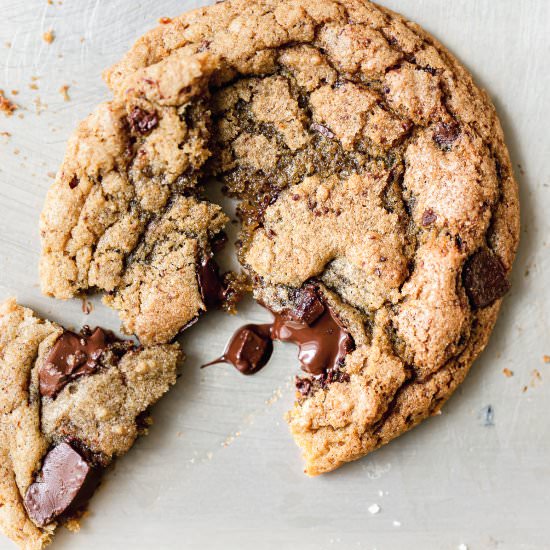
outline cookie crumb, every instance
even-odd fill
[[[395,527],[399,527],[401,526],[401,522],[397,520],[394,520],[392,523],[393,526]]]
[[[89,315],[93,310],[93,305],[91,302],[90,303],[85,295],[82,299],[82,311],[85,315]]]
[[[502,372],[508,378],[512,377],[514,374],[514,372],[508,368],[504,368]]]
[[[373,515],[377,514],[381,511],[381,507],[378,504],[374,503],[368,507],[368,509],[369,513]]]
[[[12,116],[14,111],[18,109],[18,106],[6,97],[4,91],[0,89],[0,111],[4,113],[7,116]]]
[[[70,86],[66,84],[65,84],[60,87],[59,91],[63,97],[64,101],[68,102],[69,100],[70,102],[70,97],[68,93],[68,88],[69,90]]]
[[[460,544],[459,544],[457,548],[459,549],[457,550],[468,550],[468,545],[467,545],[463,543],[462,543]]]
[[[30,85],[29,83],[29,88],[32,90],[38,90],[39,88],[37,84],[35,83],[31,83]]]
[[[42,37],[45,43],[50,44],[55,40],[55,35],[54,31],[50,29],[49,31],[44,32]]]
[[[532,378],[531,379],[530,386],[534,388],[537,384],[537,383],[542,381],[542,376],[539,370],[538,369],[534,369],[531,374]]]
[[[543,362],[547,364],[550,364],[550,355],[543,355]]]
[[[172,22],[172,19],[169,17],[162,17],[157,21],[162,24],[168,24]]]

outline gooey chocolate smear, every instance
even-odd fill
[[[243,374],[248,375],[253,374],[261,369],[269,360],[272,354],[273,347],[270,324],[250,324],[239,328],[231,338],[222,356],[202,366],[204,367],[219,363],[227,363],[231,364]]]
[[[244,374],[252,374],[264,367],[272,354],[272,341],[277,340],[295,343],[299,349],[298,357],[302,370],[317,377],[333,378],[326,375],[330,372],[337,372],[343,364],[345,356],[354,348],[353,339],[328,305],[322,301],[314,287],[310,286],[299,292],[294,309],[274,314],[274,323],[259,325],[246,325],[238,329],[227,346],[222,356],[211,362],[207,365],[223,362],[231,364]]]
[[[69,382],[80,376],[92,374],[98,370],[100,357],[112,343],[119,341],[111,332],[98,327],[93,332],[85,326],[79,335],[70,331],[65,331],[53,346],[39,372],[39,388],[42,396],[55,397],[63,388]]]
[[[61,516],[68,517],[85,504],[92,495],[99,482],[99,471],[93,467],[75,450],[67,442],[62,442],[48,452],[43,462],[42,468],[35,481],[28,489],[25,495],[24,504],[29,516],[38,526],[43,527]]]

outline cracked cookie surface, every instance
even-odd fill
[[[51,322],[39,318],[30,310],[10,299],[0,304],[0,500],[0,529],[21,547],[29,550],[40,549],[49,542],[59,524],[76,525],[76,521],[97,483],[100,473],[113,459],[126,453],[140,433],[145,432],[144,414],[175,382],[177,365],[182,356],[177,345],[163,345],[141,348],[119,340],[101,329],[74,334]]]
[[[454,56],[417,25],[375,4],[357,0],[231,0],[185,14],[141,37],[121,61],[104,74],[115,96],[80,126],[69,145],[66,159],[48,196],[41,223],[43,242],[41,275],[44,292],[64,298],[95,287],[108,291],[107,303],[118,309],[127,328],[145,341],[167,341],[206,308],[196,273],[201,262],[212,255],[211,243],[227,219],[219,208],[200,198],[213,177],[221,181],[227,194],[237,199],[242,228],[237,247],[238,257],[251,282],[255,298],[274,312],[292,311],[303,287],[313,283],[356,343],[339,367],[339,376],[301,377],[295,406],[288,416],[291,430],[305,457],[307,474],[319,474],[366,454],[436,412],[464,378],[493,328],[517,247],[519,231],[517,188],[495,108]]]

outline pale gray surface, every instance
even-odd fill
[[[384,0],[386,4],[422,24],[462,59],[493,97],[501,116],[522,192],[522,241],[513,277],[513,286],[490,344],[465,383],[439,415],[374,454],[325,477],[309,479],[303,475],[301,462],[282,417],[292,400],[290,381],[297,368],[294,348],[278,345],[275,358],[263,372],[248,379],[222,365],[201,371],[197,367],[220,352],[232,329],[242,322],[266,317],[258,306],[245,307],[237,319],[213,313],[188,332],[183,340],[189,358],[177,387],[156,409],[153,429],[115,469],[96,496],[79,536],[62,530],[52,548],[112,549],[117,548],[278,549],[282,548],[455,549],[466,543],[469,549],[550,549],[550,365],[542,362],[543,353],[550,355],[549,296],[550,243],[549,50],[550,4],[548,0]],[[11,138],[0,137],[0,297],[15,294],[21,302],[58,321],[118,326],[116,315],[97,303],[92,315],[84,317],[79,300],[63,303],[41,297],[37,282],[38,240],[37,219],[50,178],[62,159],[65,142],[77,122],[109,94],[99,77],[102,69],[118,59],[141,33],[156,24],[158,17],[175,15],[202,2],[181,0],[69,0],[49,6],[45,0],[0,0],[0,88],[21,90],[16,99],[22,108],[9,120],[0,115],[0,131],[11,131]],[[483,409],[490,404],[494,410],[494,425],[485,426]],[[52,27],[57,35],[54,44],[43,43],[42,33]],[[71,102],[64,102],[58,90],[62,84],[70,84]],[[38,117],[33,101],[38,97],[48,106]],[[374,502],[382,508],[377,515],[367,510]],[[532,384],[534,368],[540,371],[542,380]],[[32,76],[37,76],[38,91],[29,89]],[[505,366],[515,372],[511,379],[502,374]],[[0,536],[0,550],[12,546]]]

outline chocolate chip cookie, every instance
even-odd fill
[[[271,339],[297,342],[304,374],[297,379],[297,401],[287,419],[306,460],[306,472],[313,476],[365,455],[436,412],[460,383],[489,338],[505,291],[518,241],[519,215],[517,189],[500,125],[492,103],[453,56],[421,27],[386,9],[363,0],[230,0],[180,16],[142,36],[120,62],[104,74],[115,99],[101,106],[76,130],[41,217],[42,240],[41,277],[44,293],[64,299],[95,288],[106,292],[106,302],[119,311],[126,328],[145,343],[168,342],[207,308],[234,300],[249,285],[255,298],[276,315],[272,327],[249,327],[232,341],[223,360],[235,362],[243,372],[255,371],[268,361]],[[247,282],[232,274],[219,276],[212,257],[227,219],[219,207],[204,199],[204,190],[217,182],[237,201],[242,230],[236,248]]]
[[[127,452],[139,434],[146,431],[148,409],[175,383],[176,370],[181,354],[176,344],[137,348],[132,342],[119,340],[109,331],[85,327],[78,335],[53,323],[39,318],[30,310],[9,299],[0,306],[0,529],[23,549],[40,549],[49,542],[57,526],[63,523],[70,528],[78,528],[78,519],[100,480],[101,474],[114,458]]]

